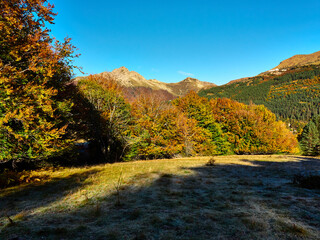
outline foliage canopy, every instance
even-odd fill
[[[61,43],[50,37],[47,25],[53,23],[54,17],[53,6],[45,0],[2,0],[0,4],[0,128],[0,162],[46,158],[67,149],[71,140],[66,138],[67,122],[70,116],[71,102],[61,97],[65,86],[72,76],[72,60],[74,56],[74,48],[70,42],[70,38]]]

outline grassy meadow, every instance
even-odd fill
[[[211,157],[200,157],[117,163],[81,168],[63,168],[34,171],[30,174],[35,176],[33,182],[1,190],[0,195],[0,239],[320,239],[320,191],[301,188],[293,184],[293,176],[304,171],[320,171],[320,158],[278,155],[248,156],[223,156],[215,157],[214,167],[205,165]]]

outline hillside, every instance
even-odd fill
[[[115,69],[111,72],[105,72],[96,74],[105,77],[111,77],[117,81],[120,85],[126,89],[126,93],[130,95],[134,95],[139,93],[141,91],[146,91],[166,95],[167,97],[172,99],[186,94],[191,91],[197,92],[201,90],[216,86],[214,83],[204,82],[194,78],[189,77],[177,83],[167,83],[163,82],[153,79],[148,80],[138,73],[134,71],[130,71],[125,67],[119,67],[121,68]],[[80,77],[76,79],[81,79]]]
[[[312,65],[316,65],[320,64],[320,51],[310,54],[302,54],[296,55],[287,59],[283,61],[276,67],[273,69],[279,69],[290,68],[300,66]]]
[[[251,103],[264,105],[277,115],[280,119],[287,120],[285,119],[308,121],[311,117],[320,113],[320,72],[319,65],[316,65],[320,52],[308,55],[297,55],[284,61],[274,69],[267,71],[254,77],[240,79],[232,81],[227,84],[220,86],[200,91],[199,95],[211,98],[230,98],[247,104]]]

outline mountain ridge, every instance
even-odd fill
[[[131,89],[140,88],[145,88],[150,89],[156,91],[166,91],[174,97],[176,97],[184,95],[191,91],[199,92],[200,90],[205,89],[212,87],[217,86],[216,84],[208,82],[201,81],[195,78],[188,77],[181,81],[176,83],[166,83],[155,79],[151,79],[147,80],[147,79],[137,72],[133,71],[129,71],[126,67],[122,66],[123,67],[117,68],[110,72],[104,72],[96,74],[96,76],[109,77],[113,78],[116,81],[123,87]],[[78,80],[86,77],[75,78]]]
[[[233,83],[246,82],[255,77],[262,76],[282,75],[291,70],[298,68],[306,67],[312,65],[320,65],[320,51],[319,51],[309,54],[297,54],[289,58],[282,61],[275,67],[271,69],[261,73],[255,76],[249,77],[245,77],[237,79],[232,80],[226,83],[227,84],[219,85],[221,86],[233,84]]]
[[[298,54],[291,57],[287,59],[282,61],[278,66],[272,69],[272,70],[277,69],[291,68],[294,67],[312,65],[316,65],[320,64],[320,51],[315,52],[310,54]]]
[[[247,104],[251,103],[264,105],[278,116],[281,120],[286,120],[290,119],[290,124],[294,123],[294,120],[303,121],[309,121],[312,117],[320,114],[320,64],[317,60],[320,55],[320,51],[312,54],[296,55],[283,61],[275,68],[253,77],[244,78],[231,81],[227,84],[200,91],[198,95],[209,98],[229,98]]]

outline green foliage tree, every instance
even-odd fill
[[[78,82],[77,87],[80,93],[89,104],[89,112],[91,119],[91,124],[89,127],[91,130],[91,135],[92,139],[87,139],[89,140],[98,142],[100,149],[105,161],[110,162],[118,161],[122,159],[129,147],[129,138],[127,135],[128,127],[131,120],[130,107],[123,98],[121,89],[117,83],[111,78],[107,78],[100,76],[90,76]]]
[[[317,129],[317,125],[319,126],[320,125],[318,121],[316,125],[314,121],[315,120],[319,120],[319,117],[317,117],[312,120],[305,126],[301,135],[300,145],[304,155],[314,156],[320,154],[320,133],[318,127]]]
[[[184,97],[176,99],[173,103],[175,105],[185,114],[190,118],[196,120],[198,126],[206,130],[210,136],[210,140],[214,146],[215,145],[216,149],[215,153],[210,154],[226,154],[231,153],[231,146],[221,128],[221,126],[215,119],[212,113],[212,110],[208,100],[200,96],[194,92],[191,92]]]
[[[65,99],[61,98],[61,94],[64,90],[66,82],[70,80],[73,68],[72,61],[74,57],[74,48],[70,43],[70,38],[63,42],[55,41],[49,34],[50,30],[46,26],[54,21],[53,7],[45,0],[35,0],[31,1],[21,0],[2,0],[0,4],[0,130],[0,162],[17,162],[26,160],[46,158],[60,153],[69,147],[72,141],[66,137],[67,129],[67,124],[70,114],[72,103]]]
[[[312,121],[314,122],[319,133],[320,135],[320,115],[317,115],[313,117]]]

